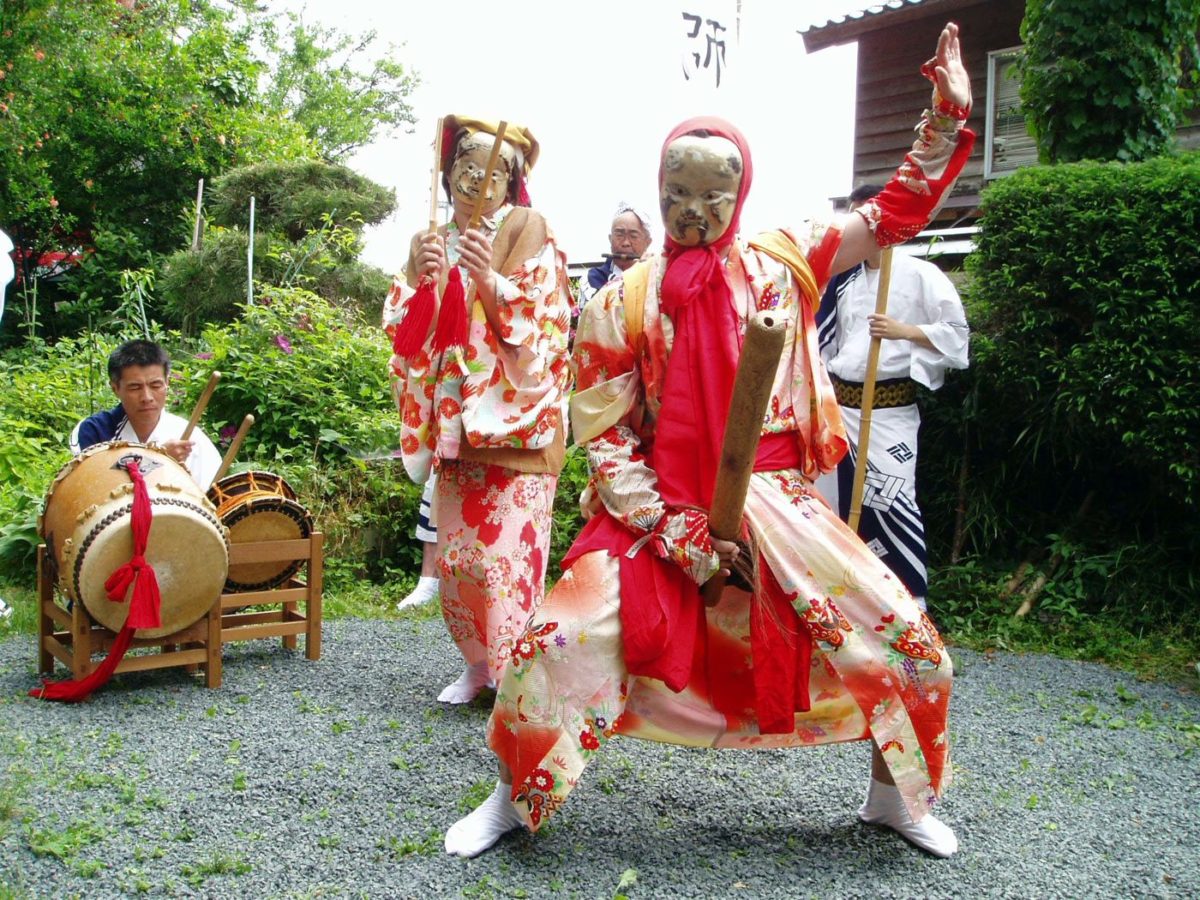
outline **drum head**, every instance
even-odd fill
[[[228,568],[227,545],[219,523],[211,512],[183,498],[152,498],[152,520],[146,548],[146,560],[154,569],[161,596],[161,628],[136,630],[136,638],[157,638],[177,632],[202,618],[219,598]],[[133,549],[130,501],[99,509],[77,532],[82,543],[70,553],[71,571],[63,573],[93,618],[111,631],[119,631],[128,617],[129,595],[121,602],[110,601],[103,585],[114,571],[131,560]]]
[[[295,492],[282,477],[272,473],[260,471],[248,471],[227,476],[214,483],[208,490],[208,497],[222,515],[238,503],[247,498],[263,496],[278,496],[293,500],[297,499]]]
[[[296,501],[283,497],[260,497],[237,504],[222,520],[228,530],[231,543],[305,539],[312,534],[311,517],[306,509]],[[303,563],[299,560],[261,563],[244,563],[230,566],[226,589],[234,592],[243,591],[266,590],[283,584],[299,571]]]

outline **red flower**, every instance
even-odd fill
[[[544,793],[548,793],[553,789],[554,783],[554,779],[550,772],[543,768],[536,768],[528,777],[527,782],[533,789]]]
[[[589,728],[580,733],[580,743],[583,749],[591,751],[598,749],[600,745],[599,740]]]
[[[459,414],[460,410],[460,406],[453,398],[447,397],[443,397],[439,404],[439,415],[444,418],[451,418]]]

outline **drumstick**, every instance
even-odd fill
[[[253,415],[247,413],[232,440],[230,445],[219,467],[212,480],[214,484],[226,474],[232,463],[250,426],[254,423],[255,419]]]
[[[444,119],[440,116],[437,120],[434,154],[434,161],[432,169],[431,188],[429,211],[429,233],[436,233],[439,225],[438,206],[438,187],[439,189]]]
[[[487,196],[487,189],[491,182],[491,176],[497,162],[507,125],[506,121],[500,121],[496,133],[495,138],[488,161],[484,177],[484,182],[469,221],[468,229],[476,228],[479,223]]]
[[[189,439],[201,416],[221,376],[219,371],[213,370],[187,425],[179,440],[185,441]]]

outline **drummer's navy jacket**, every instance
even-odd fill
[[[98,412],[83,420],[77,427],[76,440],[72,442],[79,452],[97,444],[116,440],[128,421],[122,405],[118,404],[114,409]]]

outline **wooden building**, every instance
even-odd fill
[[[955,257],[968,251],[981,190],[988,181],[1037,162],[1037,150],[1020,110],[1019,77],[1014,63],[1021,50],[1020,26],[1024,15],[1025,0],[891,0],[801,31],[807,53],[852,42],[858,43],[854,153],[854,185],[886,182],[912,144],[918,113],[928,105],[930,85],[918,74],[921,66],[933,53],[941,28],[950,20],[962,28],[965,61],[971,76],[974,102],[969,124],[979,137],[971,158],[932,229],[942,241],[943,252]],[[1183,148],[1200,147],[1200,115],[1193,115],[1179,130],[1178,143]]]

